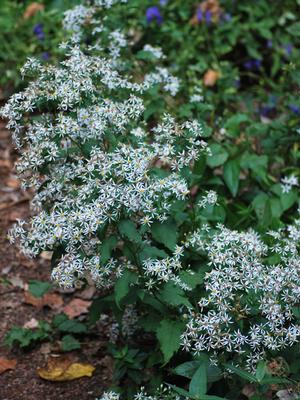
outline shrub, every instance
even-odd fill
[[[186,397],[203,400],[229,396],[236,398],[245,380],[255,385],[256,399],[263,399],[270,384],[286,384],[291,381],[275,375],[270,366],[279,355],[294,363],[299,337],[299,254],[300,220],[295,218],[297,201],[297,177],[292,175],[280,181],[270,175],[269,163],[277,160],[278,154],[267,156],[250,152],[247,144],[242,156],[236,138],[223,139],[213,122],[210,128],[204,110],[193,106],[193,101],[199,102],[198,92],[189,103],[189,112],[194,118],[186,122],[183,108],[186,98],[178,96],[187,89],[186,80],[179,81],[163,64],[171,61],[160,49],[146,42],[136,51],[136,33],[115,28],[126,11],[131,19],[135,10],[111,0],[97,0],[94,6],[79,6],[66,13],[64,25],[71,33],[71,39],[61,45],[67,56],[57,66],[45,65],[34,59],[28,61],[22,70],[35,78],[24,91],[13,96],[2,111],[22,153],[18,168],[25,185],[37,189],[33,201],[35,213],[30,222],[20,221],[10,233],[11,241],[19,240],[24,253],[33,256],[44,250],[52,250],[53,278],[60,286],[69,287],[92,278],[104,293],[92,306],[91,322],[107,309],[113,312],[117,322],[118,338],[110,348],[115,360],[115,382],[130,398],[142,384],[152,393],[164,381],[170,385],[171,391],[149,397],[142,391],[135,399]],[[229,129],[239,134],[239,126],[250,119],[238,112],[230,117]],[[164,26],[158,8],[146,14],[149,22]],[[119,399],[118,393],[108,392],[102,399]],[[298,369],[289,371],[293,379],[297,377]],[[207,145],[213,129],[217,131]],[[177,120],[171,114],[179,110]],[[246,170],[242,183],[239,178]],[[218,19],[226,15],[220,11]]]

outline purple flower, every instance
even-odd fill
[[[222,14],[222,17],[225,22],[227,22],[231,21],[232,17],[230,13],[226,13]]]
[[[196,15],[197,19],[198,22],[202,22],[203,18],[203,13],[200,7],[199,9],[198,7]]]
[[[284,52],[285,50],[285,55],[288,57],[290,57],[292,53],[293,47],[294,46],[290,43],[289,43],[285,45],[283,45]]]
[[[168,0],[160,0],[160,4],[161,6],[165,6],[167,4]]]
[[[210,11],[206,11],[205,16],[206,24],[209,25],[211,24],[212,20],[212,13]]]
[[[294,104],[289,104],[288,107],[294,114],[299,115],[300,115],[300,107]]]
[[[50,59],[50,55],[49,52],[44,52],[41,54],[41,58],[45,61],[48,61]]]
[[[40,22],[39,24],[36,24],[33,29],[33,33],[36,35],[37,39],[41,41],[45,39],[45,35],[43,30],[43,26]]]
[[[256,59],[252,59],[247,61],[243,64],[246,69],[251,70],[258,70],[261,66],[261,60]]]
[[[268,40],[266,43],[266,47],[270,49],[273,47],[273,43],[272,40]]]
[[[275,110],[274,106],[267,105],[260,107],[260,115],[263,117],[267,117],[271,114],[273,110]]]
[[[156,21],[159,25],[163,22],[163,18],[158,7],[157,6],[154,6],[147,8],[146,13],[146,19],[148,24],[152,23],[151,22],[156,20]]]
[[[236,78],[234,81],[234,85],[237,89],[240,88],[241,84],[240,78]]]

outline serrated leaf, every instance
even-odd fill
[[[142,261],[151,258],[164,258],[168,257],[168,255],[165,251],[153,246],[145,246],[141,252],[139,254],[141,262]]]
[[[114,249],[117,244],[117,237],[115,236],[111,236],[107,238],[106,238],[100,246],[100,260],[102,264],[105,264],[111,257],[112,250]]]
[[[78,334],[87,332],[87,328],[86,325],[77,321],[71,320],[67,320],[63,322],[58,326],[58,330],[62,332],[73,333],[78,333]]]
[[[215,143],[210,145],[211,154],[212,155],[207,157],[207,164],[212,168],[219,166],[225,163],[229,156],[226,150],[220,145]]]
[[[169,221],[163,223],[155,222],[152,224],[151,231],[154,239],[160,243],[161,243],[171,250],[173,251],[176,245],[178,236],[177,229],[176,225],[173,223]]]
[[[164,302],[173,306],[185,305],[186,306],[190,308],[192,308],[191,304],[187,298],[184,291],[182,289],[171,282],[167,282],[164,286],[160,292],[159,295],[160,300]]]
[[[138,278],[137,274],[131,271],[126,270],[117,281],[115,285],[115,291],[114,289],[115,295],[115,300],[118,306],[120,306],[120,303],[122,299],[124,299],[129,292],[130,290],[130,286],[136,283],[138,279]]]
[[[132,221],[128,220],[121,220],[118,225],[118,229],[121,235],[126,238],[135,243],[140,243],[142,240],[142,238],[135,225]]]
[[[71,335],[64,335],[61,342],[61,347],[62,351],[66,351],[64,352],[70,351],[81,348],[80,342],[75,338]]]
[[[185,324],[179,321],[175,321],[167,319],[162,321],[157,329],[156,333],[160,346],[161,351],[164,357],[164,361],[166,364],[179,349],[181,341],[180,342],[180,337],[183,332],[185,328]]]

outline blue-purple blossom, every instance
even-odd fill
[[[41,54],[41,58],[45,61],[48,61],[50,59],[50,55],[49,52],[44,52]]]
[[[299,115],[300,115],[300,107],[294,104],[289,104],[288,107],[294,114]]]
[[[33,29],[33,32],[37,38],[37,39],[41,41],[45,39],[45,35],[43,30],[43,26],[40,22],[39,24],[36,24]]]
[[[222,15],[222,19],[227,22],[231,21],[232,17],[230,13],[225,13],[223,14]]]
[[[251,70],[258,70],[261,66],[261,60],[255,59],[251,59],[253,60],[249,60],[245,62],[243,63],[245,64],[243,64],[246,69]]]
[[[196,14],[197,20],[198,22],[202,22],[203,18],[203,13],[201,9],[202,8],[198,8]]]
[[[158,6],[152,6],[146,9],[146,19],[148,24],[152,22],[152,21],[156,21],[159,25],[163,22],[163,18],[161,14]]]
[[[168,2],[168,0],[160,0],[160,4],[161,6],[165,6]]]
[[[205,20],[207,25],[210,25],[212,21],[212,15],[211,11],[206,11],[205,14]]]
[[[293,47],[294,46],[290,43],[289,43],[287,44],[286,44],[282,46],[285,52],[285,55],[288,57],[290,57],[292,53]]]
[[[265,105],[261,107],[259,112],[262,117],[269,117],[271,113],[275,110],[275,107],[272,105]]]
[[[273,47],[273,43],[272,40],[267,40],[266,45],[267,48],[271,49]]]

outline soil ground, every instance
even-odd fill
[[[38,308],[24,302],[24,295],[29,279],[35,279],[49,282],[51,268],[49,260],[42,258],[35,260],[30,260],[20,253],[17,247],[9,244],[6,238],[7,231],[18,218],[25,219],[30,216],[29,205],[31,194],[20,189],[20,184],[14,173],[14,163],[18,156],[11,142],[10,134],[5,128],[4,122],[0,120],[0,344],[0,358],[17,360],[16,368],[0,374],[0,400],[72,400],[93,400],[102,393],[110,383],[112,364],[110,357],[105,354],[105,347],[106,337],[100,326],[93,337],[89,337],[88,342],[83,344],[81,349],[67,354],[72,360],[91,364],[97,368],[91,378],[86,377],[67,382],[52,382],[41,379],[36,372],[37,368],[45,366],[48,357],[62,357],[57,342],[45,342],[25,351],[15,347],[11,349],[4,345],[3,340],[8,331],[13,325],[22,326],[32,319],[39,321],[51,321],[55,312],[48,307]],[[57,293],[61,296],[64,305],[68,304],[77,293]]]

